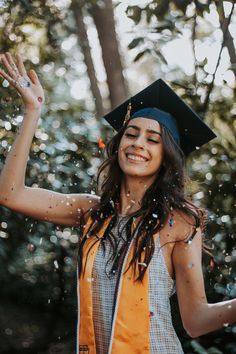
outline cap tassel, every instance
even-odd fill
[[[130,118],[131,114],[132,106],[130,101],[127,108],[127,110],[126,114],[123,124],[124,126],[129,118]]]

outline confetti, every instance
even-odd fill
[[[169,221],[169,226],[172,227],[174,223],[174,219],[171,217]]]
[[[54,260],[53,264],[54,262],[54,267],[57,269],[59,269],[59,265],[57,261],[58,260]]]
[[[89,282],[93,282],[94,280],[94,278],[86,278],[86,281]]]
[[[214,260],[212,258],[210,261],[210,268],[213,269],[214,267]]]
[[[5,88],[9,87],[10,84],[9,83],[5,78],[3,82],[2,81],[2,86]]]
[[[28,244],[27,247],[28,252],[33,252],[35,250],[35,246],[32,244]]]
[[[98,145],[99,149],[105,149],[106,146],[101,137],[98,139]]]

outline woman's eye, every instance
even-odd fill
[[[158,144],[160,142],[153,139],[148,139],[148,141]]]
[[[130,137],[136,137],[136,135],[130,133],[126,133],[125,136]]]

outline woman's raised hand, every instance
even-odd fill
[[[18,53],[16,56],[16,64],[14,61],[10,53],[7,53],[0,56],[0,61],[5,70],[0,69],[0,76],[1,76],[8,81],[10,85],[14,87],[18,92],[22,99],[26,107],[30,109],[39,109],[44,101],[44,92],[37,75],[34,70],[30,70],[27,74],[22,58]]]

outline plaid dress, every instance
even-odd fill
[[[171,312],[169,299],[175,291],[175,285],[173,280],[170,276],[167,269],[162,251],[160,248],[160,242],[159,237],[156,238],[155,251],[149,266],[149,290],[150,324],[150,354],[164,353],[173,354],[184,354],[179,340],[172,325]],[[95,260],[92,274],[93,278],[93,283],[92,287],[93,291],[92,297],[93,301],[93,317],[96,342],[96,348],[97,354],[108,354],[109,343],[111,334],[112,322],[112,314],[117,278],[117,274],[110,275],[112,263],[107,263],[111,254],[110,242],[106,242],[105,253],[100,243]],[[118,221],[112,230],[113,234],[119,239],[118,248],[120,248],[125,241],[125,227],[122,235],[120,231],[126,222],[127,218],[123,217],[119,217]]]

